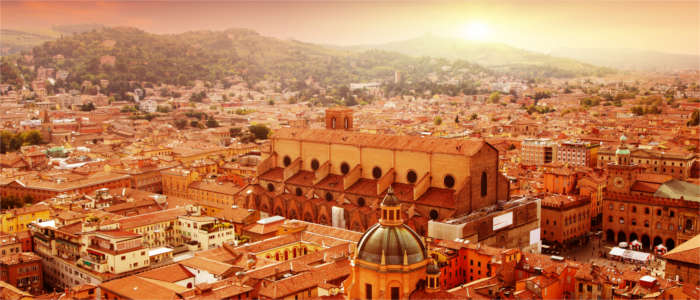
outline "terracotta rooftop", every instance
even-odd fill
[[[685,242],[679,245],[673,249],[663,256],[664,259],[683,262],[696,265],[700,265],[700,235],[696,235],[696,236]]]
[[[301,141],[316,142],[330,144],[342,144],[385,149],[400,150],[407,150],[420,152],[453,154],[470,156],[478,152],[485,143],[483,140],[446,139],[442,138],[371,134],[357,132],[337,130],[314,129],[286,128],[282,128],[274,132],[272,139],[288,139]]]

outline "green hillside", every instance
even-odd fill
[[[613,72],[613,70],[579,62],[573,59],[557,57],[520,49],[500,43],[483,43],[451,38],[447,38],[429,35],[418,38],[376,45],[365,45],[349,47],[348,49],[359,50],[377,49],[387,51],[393,51],[412,56],[426,56],[465,60],[482,65],[489,68],[525,77],[567,77],[597,75],[601,75]]]
[[[76,88],[85,80],[96,82],[101,79],[108,79],[116,86],[123,86],[125,82],[134,81],[187,85],[196,80],[216,81],[231,76],[238,76],[251,83],[267,80],[281,81],[283,89],[289,88],[297,90],[303,88],[304,80],[310,77],[324,85],[345,85],[351,82],[392,79],[395,71],[401,71],[407,80],[423,81],[428,73],[436,73],[440,76],[452,76],[458,68],[461,75],[491,72],[478,65],[465,62],[417,58],[397,53],[377,50],[361,51],[338,50],[302,42],[282,40],[262,36],[252,30],[236,29],[221,31],[200,31],[171,35],[159,35],[132,28],[105,28],[59,38],[54,41],[48,41],[32,49],[34,57],[33,65],[50,67],[71,72],[65,85]],[[32,80],[36,75],[19,59],[25,81]],[[115,59],[114,65],[101,64],[100,58],[112,55]],[[455,67],[445,71],[441,68],[446,65]],[[60,54],[64,59],[55,59]]]

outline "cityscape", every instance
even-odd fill
[[[700,4],[695,1],[218,1],[1,1],[0,8],[0,299],[71,299],[82,300],[169,299],[700,299]]]

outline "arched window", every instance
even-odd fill
[[[297,187],[295,191],[296,196],[301,196],[303,192],[302,189]]]
[[[359,197],[361,198],[357,198],[359,199],[357,200],[358,206],[363,207],[365,204],[365,199],[363,197]]]
[[[291,158],[289,156],[285,156],[283,159],[283,163],[285,167],[289,166],[291,163]]]
[[[273,184],[272,183],[268,183],[267,187],[268,191],[273,192],[274,192],[275,188]]]
[[[483,171],[481,177],[481,196],[483,197],[487,195],[487,191],[488,187],[487,182],[487,175],[485,171]]]
[[[315,171],[316,170],[320,167],[319,161],[316,159],[312,159],[311,164],[311,169]]]

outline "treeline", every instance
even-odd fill
[[[30,63],[16,55],[17,66],[3,60],[3,83],[19,85],[35,80],[38,67],[50,67],[71,73],[65,81],[56,81],[50,88],[60,87],[80,90],[84,81],[97,85],[102,79],[109,80],[109,85],[103,93],[115,96],[115,100],[126,100],[129,92],[141,87],[139,83],[168,84],[183,86],[193,86],[195,80],[216,81],[231,77],[239,78],[252,86],[261,81],[272,81],[281,83],[276,89],[297,91],[309,88],[308,78],[324,87],[346,85],[352,82],[359,82],[392,79],[395,71],[400,71],[405,81],[418,82],[433,72],[441,75],[472,74],[490,71],[480,66],[462,61],[451,62],[446,60],[427,58],[416,58],[392,52],[374,50],[358,52],[331,49],[316,45],[294,41],[286,41],[262,36],[250,30],[202,31],[171,35],[156,35],[132,28],[104,28],[60,38],[35,47],[31,52],[33,59]],[[460,86],[454,88],[455,92],[469,91],[471,87]],[[452,66],[445,72],[443,66]],[[193,100],[200,100],[198,94]]]
[[[0,132],[0,153],[4,154],[8,152],[13,152],[19,150],[22,146],[31,145],[36,145],[42,143],[42,137],[40,132],[36,130],[31,130],[27,131],[14,133],[8,131],[4,131]]]

